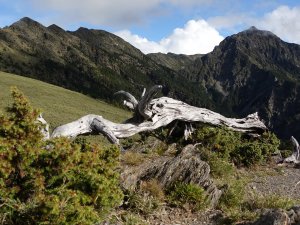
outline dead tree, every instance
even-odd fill
[[[224,126],[236,131],[247,133],[254,135],[258,135],[267,130],[267,128],[259,118],[257,113],[253,113],[242,119],[229,118],[225,117],[220,114],[204,108],[200,108],[189,105],[181,101],[166,97],[162,97],[153,99],[156,94],[162,89],[162,85],[156,85],[146,92],[145,88],[139,102],[132,94],[121,90],[115,94],[125,96],[124,105],[133,110],[133,117],[121,123],[117,123],[104,119],[103,116],[90,114],[82,117],[77,120],[55,128],[50,137],[51,138],[62,136],[73,138],[81,134],[96,133],[105,135],[112,143],[119,144],[119,139],[129,137],[135,134],[146,131],[151,131],[169,124],[174,121],[183,121],[188,123],[199,122],[210,124],[214,126]],[[184,133],[186,137],[191,134],[193,130],[192,126],[188,124]]]
[[[294,149],[292,155],[284,159],[284,162],[293,163],[294,163],[298,164],[300,161],[300,147],[298,142],[292,135],[291,137],[291,141],[294,147]]]

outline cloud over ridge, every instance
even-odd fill
[[[151,41],[143,37],[133,34],[128,30],[123,30],[114,33],[121,37],[145,53],[150,53],[159,52],[166,53],[170,52],[180,54],[205,54],[209,52],[224,39],[217,30],[212,27],[204,20],[190,20],[185,24],[183,28],[176,28],[169,36],[164,38],[157,42]]]

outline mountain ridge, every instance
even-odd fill
[[[53,26],[46,27],[27,18],[24,18],[10,26],[0,30],[0,53],[1,51],[0,69],[4,71],[23,75],[38,79],[58,85],[96,97],[109,100],[114,92],[124,88],[136,95],[140,94],[144,87],[149,87],[158,83],[162,84],[166,86],[164,93],[169,93],[176,98],[181,96],[196,100],[195,96],[189,93],[185,93],[185,89],[189,86],[196,92],[199,87],[191,82],[186,80],[182,81],[183,78],[168,68],[160,65],[119,37],[106,31],[80,28],[76,31],[64,31]]]
[[[164,84],[163,94],[185,101],[190,104],[208,108],[229,116],[240,117],[257,111],[271,129],[282,137],[287,138],[291,135],[300,136],[300,103],[298,99],[300,99],[300,46],[296,44],[286,43],[269,31],[261,31],[254,27],[233,35],[226,38],[208,54],[191,56],[171,53],[165,54],[159,53],[145,54],[119,37],[106,31],[85,28],[81,27],[75,31],[66,31],[54,24],[46,27],[29,18],[24,18],[10,26],[0,29],[0,70],[11,72],[41,80],[87,94],[94,97],[111,100],[113,92],[123,89],[138,96],[144,87],[149,87],[155,84]]]

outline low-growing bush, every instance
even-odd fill
[[[225,178],[233,174],[233,173],[235,169],[234,164],[223,158],[219,157],[217,153],[209,150],[203,147],[201,148],[200,149],[201,159],[205,161],[209,164],[210,168],[210,174],[215,178]]]
[[[185,205],[186,205],[191,209],[195,211],[205,209],[208,205],[208,200],[205,192],[203,188],[197,185],[193,184],[179,183],[177,183],[173,185],[167,190],[167,194],[168,202],[172,205],[181,207]]]
[[[275,194],[268,195],[266,194],[259,194],[255,192],[252,192],[245,194],[246,180],[240,179],[230,180],[227,185],[223,189],[223,193],[219,201],[218,208],[224,212],[225,216],[221,222],[223,224],[235,224],[239,221],[252,221],[258,218],[261,209],[289,209],[293,206],[299,204],[299,200],[286,197]]]
[[[245,192],[246,180],[244,179],[240,179],[237,177],[232,177],[231,179],[227,179],[225,184],[222,189],[223,192],[219,200],[218,206],[217,207],[223,211],[225,216],[225,217],[221,219],[220,224],[236,224],[236,222],[241,221],[250,221],[254,220],[257,216],[257,213],[252,210],[248,209],[250,208],[245,207]]]
[[[263,209],[265,208],[270,209],[290,209],[290,208],[298,203],[299,205],[299,200],[293,199],[286,197],[278,195],[279,194],[264,195],[256,193],[252,193],[247,199],[245,203],[246,207],[250,210]]]
[[[219,205],[221,208],[225,208],[238,207],[244,202],[245,186],[245,184],[244,180],[241,180],[237,179],[235,180],[231,180],[231,181],[227,183],[225,187],[223,187],[223,192],[221,196],[219,201]]]
[[[218,157],[223,159],[229,162],[234,162],[238,166],[250,166],[258,164],[265,162],[269,159],[271,155],[277,151],[280,144],[279,140],[273,133],[267,132],[263,133],[260,137],[256,138],[251,137],[244,135],[240,132],[233,131],[226,128],[221,128],[204,125],[197,128],[193,135],[192,140],[195,143],[201,143],[202,147],[214,153]]]
[[[147,225],[149,224],[145,221],[144,221],[142,217],[137,214],[130,213],[126,213],[122,215],[121,214],[121,219],[123,223],[121,224],[126,225]],[[119,221],[115,223],[111,223],[114,224],[118,224]]]
[[[39,111],[32,108],[26,98],[17,89],[13,89],[12,93],[14,100],[13,106],[9,108],[7,113],[0,116],[0,221],[4,224],[92,224],[101,221],[108,210],[121,203],[123,195],[119,185],[119,175],[116,170],[118,163],[119,150],[115,147],[101,148],[95,145],[75,143],[65,138],[60,138],[45,142],[40,132],[41,125],[36,122]]]

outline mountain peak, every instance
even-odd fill
[[[27,26],[42,27],[43,27],[43,25],[36,21],[28,17],[24,17],[22,18],[18,21],[12,24],[11,26],[14,27],[23,27],[24,25]]]
[[[55,24],[53,24],[47,27],[48,29],[57,33],[65,32],[65,30],[57,25]]]
[[[251,27],[239,33],[238,32],[238,36],[240,34],[244,35],[244,34],[248,35],[252,35],[267,36],[278,37],[275,34],[270,31],[265,30],[261,30],[255,27],[256,26],[251,26]]]
[[[22,22],[28,25],[41,26],[42,26],[40,23],[28,17],[24,17],[20,19],[19,22]]]
[[[24,17],[19,20],[22,21],[26,23],[38,23],[32,19],[28,17]]]
[[[246,30],[250,31],[257,31],[258,30],[255,26],[252,26]]]

